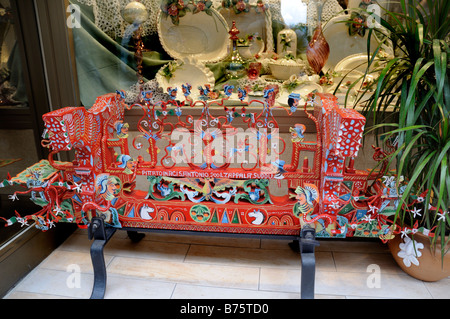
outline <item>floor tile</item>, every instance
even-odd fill
[[[281,292],[300,293],[301,277],[301,269],[291,269],[269,268],[261,268],[261,272],[259,289],[265,291],[276,291]]]
[[[332,253],[327,251],[317,251],[315,252],[316,266],[316,271],[329,271],[331,272],[336,271],[336,267],[334,259]]]
[[[297,299],[300,297],[298,293],[288,293],[268,291],[223,288],[200,286],[181,284],[177,284],[172,297],[174,299]]]
[[[315,293],[314,298],[315,299],[348,299],[348,297],[344,296],[335,295],[327,294],[319,294]]]
[[[230,247],[221,247],[192,245],[186,257],[186,262],[201,263],[222,264],[253,266],[275,266],[292,268],[296,268],[300,267],[300,256],[299,254],[289,250],[272,250]]]
[[[169,243],[150,241],[142,241],[135,243],[128,239],[112,238],[106,245],[104,250],[105,254],[108,254],[116,256],[130,257],[145,258],[169,260],[183,261],[189,248],[189,244]]]
[[[239,247],[256,248],[260,248],[260,239],[255,237],[256,238],[240,238],[228,236],[216,236],[200,235],[169,233],[150,232],[146,232],[143,240],[178,243],[193,244],[201,245],[220,246]],[[127,233],[125,232],[118,232],[121,233]]]
[[[446,278],[436,282],[425,282],[424,284],[425,286],[433,297],[433,298],[440,299],[450,299],[450,278]]]
[[[77,266],[80,272],[87,273],[93,273],[92,260],[89,252],[80,252],[68,251],[57,249],[42,262],[39,266],[39,268],[43,268],[56,270],[69,271],[73,271]],[[110,262],[113,257],[114,256],[104,255],[106,265]]]
[[[90,297],[92,291],[93,275],[80,274],[80,286],[67,284],[71,273],[52,270],[50,269],[39,269],[21,282],[14,291],[6,298],[11,299],[20,299],[24,298],[28,299],[65,298],[79,298],[86,299]],[[107,285],[105,295],[105,299],[169,299],[174,291],[175,283],[169,283],[116,276],[108,274]]]
[[[59,249],[70,251],[89,252],[92,241],[89,240],[87,234],[76,232],[70,236],[66,241],[59,246]]]
[[[22,299],[20,300],[26,299],[30,299],[34,300],[41,299],[74,299],[70,297],[68,297],[60,296],[48,294],[30,293],[29,292],[13,291],[4,297],[4,299]]]
[[[301,266],[296,269],[286,269],[279,267],[261,267],[260,286],[260,290],[262,290],[292,292],[300,292],[301,278]],[[316,252],[316,275],[318,271],[327,272],[336,272],[336,270],[331,252]]]
[[[175,284],[171,283],[141,279],[110,275],[108,277],[105,295],[105,299],[170,299],[174,290]]]
[[[364,296],[368,298],[401,298],[426,299],[432,297],[425,287],[423,282],[416,280],[408,275],[383,274],[379,277],[379,281],[372,280],[373,273],[341,272],[316,272],[315,291],[318,294],[333,294],[347,296]]]
[[[259,268],[214,265],[184,262],[179,262],[145,259],[121,257],[115,257],[107,268],[108,273],[159,280],[164,281],[183,283],[201,284],[207,286],[213,286],[252,289],[257,289],[259,277]]]
[[[390,253],[388,254],[381,253],[377,254],[370,252],[359,253],[347,252],[333,252],[333,255],[336,266],[336,270],[339,272],[367,272],[369,268],[374,265],[379,268],[382,273],[399,274],[403,274],[403,272],[399,266],[398,266]]]
[[[387,245],[382,244],[381,240],[375,239],[364,239],[360,240],[348,239],[319,239],[320,246],[317,247],[316,251],[354,252],[358,252],[363,253],[370,251],[372,253],[390,253]]]
[[[292,240],[280,239],[261,239],[261,248],[264,249],[282,249],[291,250],[289,243],[293,241]]]
[[[69,272],[42,268],[37,268],[27,276],[16,286],[15,291],[26,292],[30,293],[51,295],[76,298],[88,298],[90,297],[93,284],[93,274],[80,273],[76,280],[73,272]]]
[[[108,280],[105,298],[185,299],[198,298],[223,299],[295,299],[300,297],[301,261],[300,254],[292,251],[288,245],[291,240],[281,239],[238,238],[147,232],[143,240],[133,244],[125,231],[118,231],[104,249],[108,275]],[[403,273],[392,258],[387,247],[376,240],[335,240],[319,239],[320,245],[316,250],[315,299],[343,298],[414,298],[418,299],[437,298],[450,299],[450,277],[434,283],[422,282]],[[86,230],[78,230],[9,292],[5,297],[11,299],[89,298],[92,290],[93,278],[90,250],[92,242],[88,239]]]

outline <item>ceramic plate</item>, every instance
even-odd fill
[[[323,88],[318,84],[313,82],[309,82],[298,85],[291,93],[299,93],[300,95],[300,102],[299,104],[302,108],[306,101],[305,97],[310,93],[315,90],[320,93],[323,92]],[[288,96],[291,94],[286,90],[282,90],[278,96],[276,100],[276,102],[280,105],[284,106],[288,106]]]
[[[329,57],[322,70],[325,72],[332,69],[342,60],[350,55],[361,54],[367,54],[367,37],[369,32],[367,31],[364,37],[357,35],[350,36],[348,33],[348,28],[344,21],[350,20],[350,15],[342,15],[331,19],[327,23],[324,28],[324,36],[329,45],[330,49]],[[373,52],[380,43],[373,33],[370,41],[372,50]],[[389,47],[384,47],[389,55],[392,51]]]
[[[359,54],[354,54],[347,57],[343,59],[337,63],[334,69],[334,71],[339,72],[341,72],[345,70],[352,70],[357,71],[363,74],[365,73],[368,63],[368,58],[367,54],[363,54],[357,53]]]
[[[202,12],[194,14],[189,12],[179,20],[179,25],[174,25],[170,18],[165,18],[161,12],[159,16],[158,25],[158,33],[160,41],[164,49],[172,58],[177,59],[193,58],[200,62],[207,63],[216,62],[222,60],[227,56],[229,43],[228,25],[224,18],[214,9],[211,9],[212,15]]]
[[[177,64],[170,78],[164,76],[164,70],[167,66],[167,64],[159,70],[155,77],[160,87],[167,93],[167,87],[177,87],[177,99],[181,101],[185,101],[182,91],[182,84],[186,85],[187,82],[192,86],[190,97],[194,100],[198,98],[199,94],[198,86],[205,86],[205,84],[209,84],[213,89],[215,81],[214,74],[204,64],[192,59],[185,59],[172,62],[171,63]]]

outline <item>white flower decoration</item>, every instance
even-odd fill
[[[445,221],[445,215],[449,213],[446,211],[442,212],[444,213],[437,213],[438,217],[439,215],[438,221]]]
[[[421,257],[422,253],[418,250],[424,248],[423,244],[409,238],[410,237],[405,237],[404,239],[404,243],[399,244],[400,251],[397,253],[398,257],[402,258],[403,262],[406,267],[410,267],[412,263],[413,264],[417,266],[419,266],[419,262],[418,258]]]
[[[419,213],[421,210],[422,209],[417,209],[415,206],[411,212],[412,213],[414,218],[416,218],[417,214],[419,216],[423,216]]]
[[[373,206],[369,204],[369,208],[368,213],[375,213],[380,209],[376,206]]]

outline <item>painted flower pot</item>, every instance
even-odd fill
[[[441,250],[441,246],[436,244],[436,250],[432,251],[429,237],[419,233],[416,233],[413,238],[407,237],[402,238],[398,235],[387,243],[392,255],[397,263],[404,272],[417,279],[430,282],[437,281],[450,276],[450,253],[444,256],[443,266],[442,268]],[[445,250],[449,250],[447,246]]]

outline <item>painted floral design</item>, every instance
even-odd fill
[[[351,16],[351,21],[347,22],[348,30],[350,36],[357,34],[362,37],[364,37],[367,27],[366,17],[358,13],[354,12],[353,12]]]
[[[400,251],[397,253],[398,257],[402,258],[403,262],[406,267],[410,267],[412,263],[413,264],[417,266],[419,266],[419,262],[418,258],[421,257],[422,253],[418,250],[424,248],[424,245],[408,237],[404,237],[404,243],[399,244]]]
[[[256,8],[255,9],[257,13],[261,13],[265,12],[268,8],[268,5],[263,2],[262,0],[258,0],[256,4]]]
[[[200,12],[204,12],[211,16],[212,12],[211,13],[212,6],[212,1],[210,0],[200,0],[195,3],[194,2],[195,8],[193,11],[194,14]]]
[[[367,7],[375,2],[371,0],[362,0],[359,5],[359,9],[362,9],[357,11],[353,11],[351,14],[350,20],[346,24],[348,28],[349,35],[352,36],[357,34],[358,35],[362,37],[364,37],[367,29],[368,29],[367,22],[367,15],[365,12],[369,8]]]
[[[166,18],[170,17],[174,25],[178,25],[180,17],[181,17],[185,16],[187,11],[191,11],[187,6],[189,1],[185,0],[163,0],[161,4],[161,9],[163,14]]]
[[[163,0],[161,4],[162,15],[166,18],[170,17],[174,25],[179,25],[180,18],[181,18],[187,14],[187,12],[191,12],[194,14],[198,13],[203,12],[211,16],[213,14],[212,9],[212,0],[196,0],[192,1],[188,0]]]
[[[242,12],[249,12],[250,7],[249,0],[223,0],[222,3],[222,7],[225,8],[232,8],[236,14],[238,14]]]

